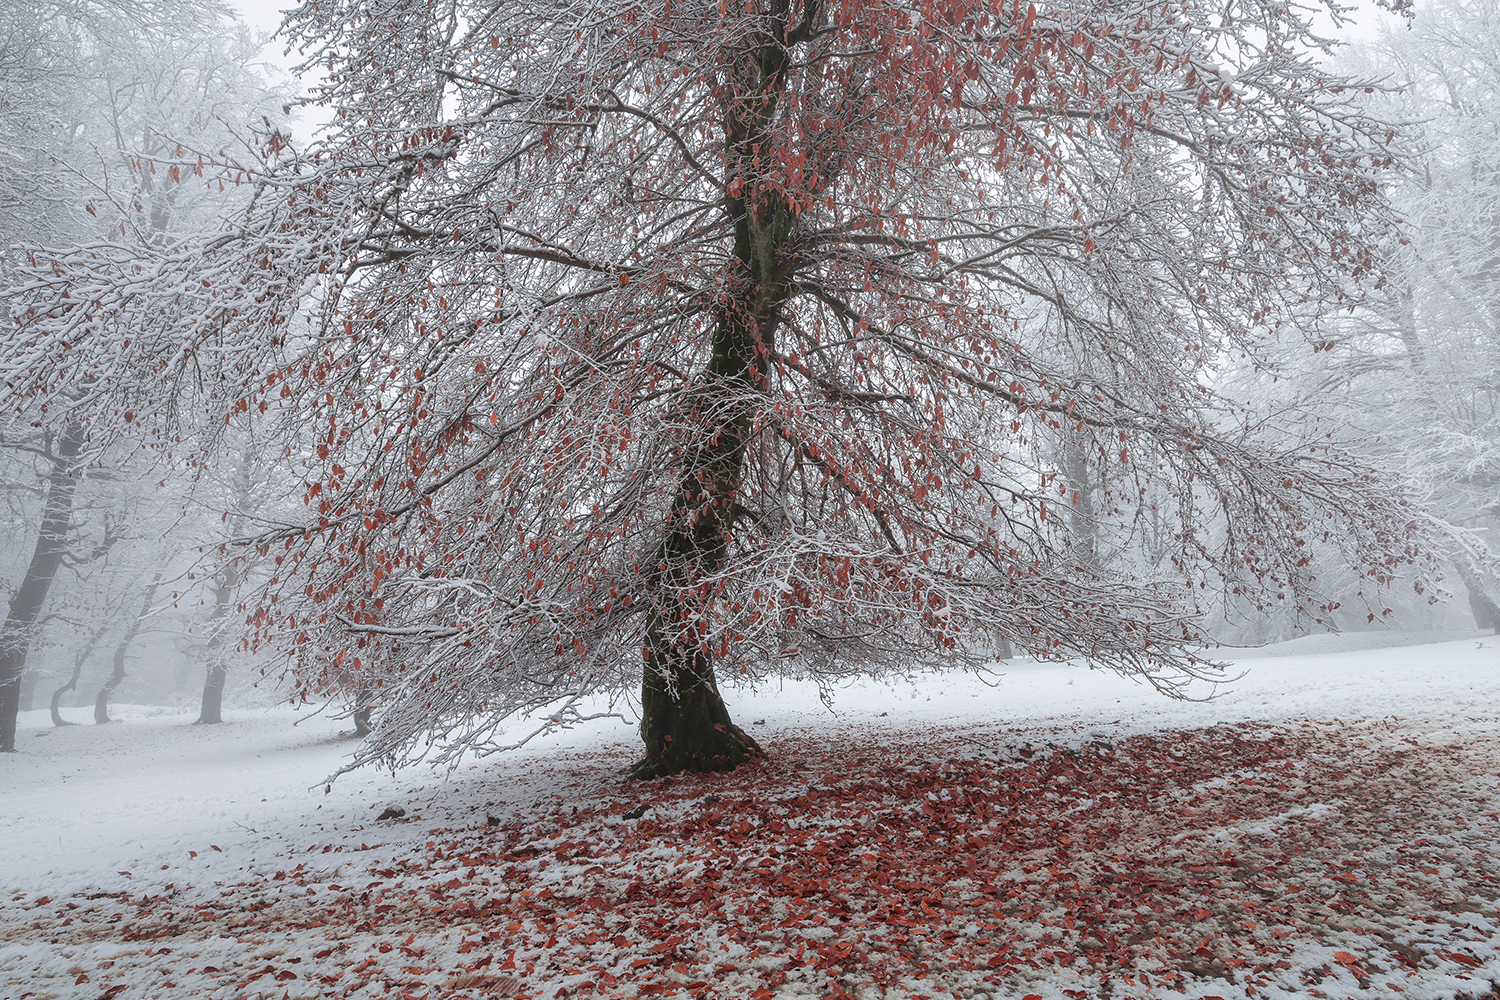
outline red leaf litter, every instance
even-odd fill
[[[1016,732],[927,730],[831,743],[792,732],[772,744],[772,760],[725,775],[687,776],[641,785],[619,781],[634,747],[557,756],[541,764],[570,789],[527,808],[478,808],[472,825],[437,829],[408,853],[354,852],[315,882],[306,859],[287,858],[276,876],[232,886],[9,902],[0,945],[24,942],[41,957],[15,997],[151,997],[640,997],[1012,998],[1488,996],[1500,975],[1496,780],[1500,743],[1488,732],[1445,742],[1391,720],[1355,724],[1246,725],[1031,746]],[[70,965],[63,954],[109,957]]]

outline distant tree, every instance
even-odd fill
[[[268,135],[255,203],[230,231],[138,256],[103,248],[41,260],[19,308],[10,376],[34,398],[108,383],[98,410],[158,415],[219,400],[233,420],[268,409],[309,434],[304,521],[258,539],[278,570],[252,620],[260,640],[288,643],[301,697],[376,688],[382,713],[358,760],[501,746],[501,722],[534,711],[545,728],[584,718],[586,698],[640,684],[644,754],[635,776],[727,768],[763,752],[728,716],[717,678],[778,672],[828,679],[986,653],[997,636],[1036,656],[1081,656],[1172,690],[1198,672],[1200,595],[1212,588],[1318,609],[1305,546],[1324,540],[1375,581],[1412,559],[1419,514],[1402,495],[1314,433],[1214,386],[1224,365],[1274,366],[1296,315],[1356,303],[1392,222],[1375,180],[1388,164],[1390,128],[1362,112],[1346,82],[1318,69],[1303,8],[1267,0],[1149,5],[803,0],[385,4],[308,0],[283,29],[321,71],[334,130],[308,151]],[[1069,480],[1101,482],[1122,466],[1180,512],[1161,571],[1131,579],[1074,545]],[[1080,455],[1058,463],[1060,431]]]
[[[252,434],[239,443],[239,447],[222,455],[198,477],[198,501],[221,513],[199,529],[203,554],[212,568],[204,581],[211,603],[208,618],[194,626],[205,638],[200,648],[206,665],[198,724],[221,724],[224,696],[234,651],[239,647],[244,631],[244,590],[254,586],[259,560],[247,546],[225,543],[243,539],[252,523],[266,524],[266,519],[275,515],[284,497],[273,480],[281,456],[263,454]]]
[[[79,646],[74,656],[73,669],[68,681],[54,689],[50,701],[50,714],[53,725],[58,728],[75,724],[62,717],[60,709],[63,695],[76,689],[84,665],[101,643],[110,626],[107,622],[91,634],[86,642]]]
[[[0,285],[9,299],[33,285],[49,247],[87,254],[104,247],[134,255],[161,249],[224,209],[224,185],[214,168],[252,130],[244,115],[261,112],[274,95],[255,63],[257,48],[246,31],[234,29],[223,6],[165,0],[43,0],[0,9]],[[13,750],[21,677],[54,577],[67,556],[80,481],[107,456],[119,460],[123,443],[165,450],[171,443],[142,430],[129,407],[101,415],[90,410],[93,402],[109,395],[109,383],[89,376],[58,393],[14,380],[28,362],[8,355],[0,446],[44,463],[45,499],[39,510],[31,558],[0,628],[0,750]],[[118,331],[117,348],[128,349],[131,333]]]
[[[32,554],[21,582],[12,593],[5,622],[0,627],[0,752],[14,752],[16,719],[19,708],[20,680],[33,634],[52,582],[66,555],[78,475],[78,461],[84,438],[84,428],[79,420],[66,421],[60,437],[44,436],[40,449],[34,449],[47,464],[44,507]]]
[[[1308,364],[1310,390],[1337,407],[1363,442],[1363,456],[1400,472],[1419,488],[1430,511],[1451,527],[1444,548],[1480,627],[1500,627],[1500,607],[1486,590],[1486,564],[1493,564],[1495,516],[1500,513],[1500,280],[1500,66],[1493,57],[1500,45],[1500,4],[1493,0],[1443,0],[1416,8],[1410,24],[1387,30],[1344,60],[1357,72],[1382,73],[1384,85],[1368,97],[1373,113],[1405,124],[1399,170],[1388,179],[1391,201],[1403,220],[1402,238],[1381,248],[1388,280],[1380,293],[1342,321],[1321,345],[1328,354]]]
[[[108,724],[111,720],[108,714],[108,704],[113,693],[125,676],[125,661],[131,647],[152,615],[153,603],[160,585],[162,573],[158,571],[149,586],[145,588],[140,607],[132,618],[116,646],[113,659],[113,670],[96,696],[94,711],[95,724]]]

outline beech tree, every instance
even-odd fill
[[[1305,546],[1324,541],[1375,581],[1416,557],[1420,515],[1400,492],[1296,422],[1214,386],[1224,365],[1272,366],[1298,315],[1351,305],[1380,278],[1375,250],[1392,226],[1378,183],[1391,133],[1309,57],[1320,44],[1299,7],[1259,0],[1165,5],[999,0],[679,0],[367,4],[307,0],[282,29],[321,73],[332,131],[306,150],[269,134],[251,208],[218,233],[139,253],[100,246],[39,261],[17,305],[8,376],[30,406],[76,387],[102,421],[149,417],[217,403],[233,422],[263,414],[302,429],[308,518],[253,540],[279,569],[250,618],[257,642],[285,641],[299,698],[375,689],[379,718],[357,761],[510,746],[498,727],[530,711],[548,728],[588,717],[591,696],[640,688],[644,754],[635,776],[728,768],[763,751],[728,716],[718,678],[783,673],[819,679],[984,658],[998,637],[1035,656],[1084,658],[1175,691],[1210,668],[1197,654],[1200,595],[1212,589],[1319,610]],[[1150,577],[1124,577],[1068,541],[1072,495],[1057,441],[1090,451],[1073,466],[1120,467],[1171,506],[1170,557]]]

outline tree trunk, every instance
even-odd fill
[[[236,589],[244,575],[244,567],[232,558],[215,576],[215,605],[208,627],[210,635],[206,648],[207,658],[205,679],[197,724],[222,724],[222,703],[229,665],[223,651],[224,632]],[[250,502],[253,447],[246,446],[235,477],[233,502],[236,512],[230,526],[230,536],[238,536],[243,528],[245,511]]]
[[[732,723],[717,689],[708,635],[715,578],[724,561],[739,505],[737,499],[755,399],[769,387],[770,360],[789,285],[782,255],[790,248],[796,215],[777,187],[758,183],[759,152],[775,117],[791,43],[810,25],[788,32],[787,26],[761,37],[736,70],[735,88],[746,88],[745,101],[725,100],[725,125],[733,179],[724,205],[735,236],[733,269],[727,298],[713,333],[712,353],[690,421],[698,427],[698,443],[686,454],[684,472],[669,515],[666,537],[655,554],[658,570],[644,648],[641,733],[647,753],[629,772],[636,778],[650,778],[685,771],[719,771],[765,754],[757,742]]]
[[[0,752],[14,752],[17,715],[19,708],[20,682],[32,637],[32,629],[39,615],[64,553],[71,521],[77,483],[75,463],[83,444],[85,432],[82,423],[68,423],[58,441],[48,476],[42,521],[31,560],[21,584],[11,599],[7,617],[0,629]]]
[[[96,699],[94,716],[95,724],[107,724],[111,721],[108,715],[108,701],[113,692],[125,675],[124,664],[127,651],[139,633],[142,626],[150,615],[152,603],[163,572],[159,569],[152,583],[146,590],[140,609],[131,624],[115,649],[112,674],[100,691]]]
[[[23,673],[20,683],[19,711],[31,711],[35,691],[40,679],[40,674],[34,671]]]
[[[53,691],[50,704],[51,720],[55,728],[76,724],[62,718],[60,714],[60,702],[64,694],[75,689],[81,674],[81,668],[97,647],[108,629],[107,624],[95,632],[84,647],[76,655],[72,674],[68,682]]]
[[[76,669],[67,684],[54,690],[51,698],[50,707],[51,721],[54,726],[59,728],[77,724],[60,717],[60,702],[63,694],[75,688],[80,674]]]
[[[652,778],[685,771],[699,772],[728,770],[748,759],[765,756],[760,745],[731,722],[717,688],[707,636],[715,576],[726,556],[748,424],[744,402],[713,407],[706,412],[731,415],[721,425],[702,432],[706,444],[695,451],[670,512],[668,536],[655,555],[660,568],[647,624],[643,675],[641,735],[646,747],[646,756],[631,769],[632,778]],[[732,351],[719,349],[739,325],[729,318],[720,323],[706,396],[729,402],[744,388],[742,377],[727,381],[716,370]]]
[[[229,562],[215,578],[215,605],[209,626],[211,633],[206,649],[207,655],[206,674],[197,724],[222,724],[222,703],[227,677],[228,663],[223,653],[224,629],[236,587],[242,574],[235,562]]]
[[[1081,562],[1092,572],[1097,573],[1101,570],[1102,555],[1095,497],[1094,473],[1091,467],[1088,446],[1065,429],[1062,450],[1062,470],[1066,483],[1074,492],[1068,508],[1070,532]]]
[[[674,642],[657,628],[652,628],[643,675],[641,737],[646,745],[646,756],[631,769],[632,778],[652,778],[686,771],[701,772],[729,770],[749,759],[766,756],[757,742],[733,723],[718,692],[710,655],[681,641]]]
[[[215,606],[209,627],[212,633],[206,647],[207,654],[206,674],[197,724],[222,724],[222,701],[227,678],[228,664],[222,651],[224,626],[239,576],[238,568],[232,562],[216,576]]]
[[[996,652],[999,659],[1004,660],[1009,660],[1014,658],[1014,648],[1009,636],[1002,633],[998,635]]]
[[[362,738],[372,733],[371,717],[373,704],[373,693],[367,688],[362,688],[356,692],[355,701],[355,709],[352,717],[354,722],[356,735]]]
[[[213,660],[207,665],[205,682],[203,687],[200,705],[200,715],[194,724],[222,724],[222,702],[227,676],[227,664],[220,660]]]
[[[1490,609],[1494,605],[1487,605],[1483,596],[1470,589],[1468,593],[1468,603],[1477,627],[1494,629],[1499,623]]]
[[[1470,607],[1478,627],[1492,629],[1496,634],[1500,634],[1500,607],[1489,595],[1476,568],[1466,555],[1458,554],[1453,559],[1459,575],[1468,590]]]

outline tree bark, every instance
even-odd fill
[[[79,676],[79,670],[76,668],[68,683],[55,689],[51,697],[50,708],[51,719],[53,726],[59,728],[77,724],[62,718],[60,711],[60,701],[64,694],[75,689]]]
[[[115,649],[112,674],[100,691],[96,699],[94,718],[96,724],[107,724],[111,721],[108,714],[108,701],[114,690],[125,676],[124,664],[127,651],[139,633],[142,626],[150,615],[152,603],[163,572],[159,569],[152,583],[146,590],[140,609]]]
[[[21,584],[11,599],[6,620],[0,628],[0,752],[14,752],[21,679],[32,638],[32,632],[65,551],[77,486],[77,458],[83,445],[85,430],[81,423],[71,421],[65,427],[51,456],[52,468],[48,475],[42,521],[31,560]]]
[[[656,592],[647,620],[643,675],[641,733],[647,753],[629,772],[636,779],[679,773],[726,770],[765,753],[755,740],[732,723],[717,688],[711,647],[706,641],[715,578],[725,559],[739,505],[737,499],[755,398],[767,389],[776,332],[788,294],[788,274],[782,262],[793,241],[796,213],[774,185],[761,185],[756,175],[759,148],[768,145],[791,49],[808,31],[818,5],[808,4],[808,21],[791,32],[784,23],[757,41],[736,69],[738,98],[725,99],[725,126],[732,176],[724,206],[735,235],[733,270],[727,299],[715,327],[711,356],[691,421],[698,426],[698,444],[686,455],[686,466],[668,518],[668,533],[655,554],[658,570]]]
[[[205,681],[202,691],[200,706],[200,715],[194,724],[222,724],[222,701],[227,678],[227,665],[223,660],[213,659],[207,664]]]
[[[698,772],[728,770],[746,760],[765,755],[760,745],[732,723],[717,689],[710,648],[705,639],[713,592],[712,580],[726,556],[749,422],[744,396],[745,330],[735,317],[725,317],[718,326],[705,397],[724,406],[707,403],[703,412],[725,415],[723,424],[700,431],[705,442],[691,458],[670,513],[668,535],[655,554],[659,570],[653,605],[648,614],[644,654],[641,735],[646,747],[646,756],[631,769],[632,778],[650,778],[686,771]]]
[[[245,571],[241,563],[230,559],[215,576],[215,605],[208,627],[210,634],[206,649],[207,657],[205,681],[200,706],[200,715],[195,724],[222,724],[222,704],[229,665],[223,651],[224,631],[236,589],[243,578]],[[244,524],[244,513],[250,502],[253,447],[246,446],[235,477],[233,502],[236,512],[230,527],[231,536],[239,536]]]
[[[1102,561],[1102,548],[1097,517],[1094,476],[1087,446],[1070,432],[1064,431],[1062,450],[1062,470],[1067,484],[1073,491],[1072,503],[1068,506],[1070,532],[1075,542],[1080,560],[1091,572],[1099,573]]]
[[[1477,627],[1495,629],[1499,623],[1490,609],[1493,605],[1487,606],[1483,596],[1470,589],[1468,593],[1468,603]]]

